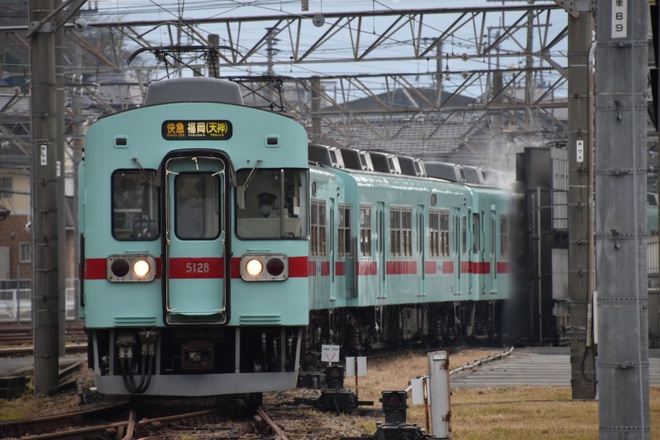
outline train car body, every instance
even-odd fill
[[[415,340],[424,343],[446,342],[457,338],[500,334],[499,322],[502,303],[511,297],[509,267],[506,247],[510,193],[504,189],[469,186],[440,179],[324,166],[312,166],[310,173],[312,209],[321,207],[323,225],[316,226],[312,219],[312,231],[319,231],[319,237],[312,236],[310,257],[311,309],[309,337],[317,344],[333,342],[345,347],[347,353]],[[328,243],[316,248],[314,243]],[[328,231],[325,238],[320,231]]]
[[[185,78],[152,84],[145,106],[102,118],[91,126],[86,136],[84,161],[79,169],[80,197],[81,312],[90,336],[90,360],[100,393],[188,396],[258,393],[295,387],[303,330],[308,324],[309,283],[308,278],[308,193],[307,134],[301,125],[284,116],[243,106],[237,84],[203,78]],[[266,216],[259,202],[268,198],[270,212]]]

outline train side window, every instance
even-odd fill
[[[371,206],[365,205],[360,205],[360,254],[364,257],[368,257],[372,255],[372,223]]]
[[[352,235],[351,230],[351,205],[344,204],[340,204],[339,207],[338,241],[338,253],[339,257],[349,257],[352,255],[351,244],[351,239]]]
[[[490,240],[490,255],[494,255],[496,254],[497,246],[497,222],[495,218],[492,218],[491,220],[490,235],[491,239]]]
[[[116,170],[112,175],[112,234],[115,239],[123,241],[148,241],[157,239],[159,235],[159,188],[156,184],[156,170],[134,169],[125,170]]]
[[[506,216],[502,215],[500,217],[500,258],[506,258],[508,254],[508,220]]]
[[[431,210],[429,213],[429,235],[430,257],[448,257],[450,254],[449,231],[449,210]]]
[[[429,253],[431,257],[440,257],[440,242],[439,219],[439,211],[435,210],[429,211]]]
[[[323,200],[312,200],[311,205],[312,212],[311,213],[311,255],[314,256],[321,257],[326,256],[327,249],[326,238],[327,231],[326,210],[326,202]]]
[[[481,250],[480,218],[479,214],[475,213],[472,216],[472,231],[473,235],[472,240],[472,247],[473,253],[477,253]]]
[[[450,216],[449,210],[441,210],[440,213],[440,256],[449,257],[450,255]]]
[[[182,173],[177,175],[174,182],[176,218],[175,233],[179,239],[216,239],[220,233],[220,219],[218,203],[220,199],[218,177],[209,174],[195,173]]]
[[[392,257],[405,257],[412,256],[412,209],[404,207],[391,207],[390,212],[390,253]]]

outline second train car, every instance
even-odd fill
[[[383,163],[391,162],[379,171],[373,171],[373,153],[363,152],[361,160],[343,160],[344,156],[356,155],[354,151],[311,144],[310,149],[311,244],[310,253],[310,324],[308,335],[312,348],[324,343],[338,343],[346,353],[357,353],[370,348],[401,345],[412,342],[433,346],[456,343],[467,338],[500,338],[505,330],[503,321],[506,301],[512,298],[512,280],[508,252],[512,193],[508,190],[479,183],[454,182],[426,175],[421,162],[405,176],[396,156],[375,153]]]

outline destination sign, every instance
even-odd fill
[[[222,120],[167,120],[163,122],[161,129],[163,138],[167,140],[226,140],[231,138],[232,134],[232,125],[230,121]]]

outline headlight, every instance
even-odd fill
[[[246,281],[282,281],[287,279],[289,271],[288,262],[288,258],[282,254],[246,254],[241,259],[240,270],[241,278]]]
[[[246,261],[245,266],[245,270],[248,275],[252,277],[257,277],[262,273],[263,269],[263,263],[257,258],[251,258]]]
[[[154,257],[149,255],[140,254],[138,255],[112,255],[107,258],[107,279],[112,282],[150,282],[155,278],[157,269],[156,265],[156,261]]]
[[[144,259],[138,259],[133,264],[133,273],[137,278],[142,279],[146,278],[152,271],[151,267],[152,267],[148,260]]]

